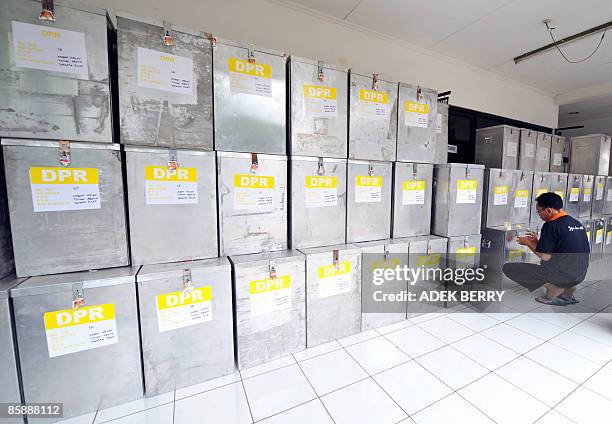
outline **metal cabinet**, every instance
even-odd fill
[[[52,141],[3,139],[2,141],[16,269],[18,277],[122,266],[128,264],[127,240],[123,186],[119,145],[98,143],[67,143]]]
[[[549,171],[550,167],[551,149],[552,135],[550,134],[539,132],[536,138],[536,154],[535,171]]]
[[[308,348],[357,333],[361,330],[361,249],[354,245],[335,245],[337,246],[322,247],[299,250],[306,256],[306,344]]]
[[[168,22],[139,18],[123,13],[117,13],[117,26],[118,86],[121,143],[145,146],[154,146],[190,149],[213,150],[212,48],[210,39],[201,32],[173,25]]]
[[[392,237],[397,238],[430,234],[432,201],[433,171],[433,164],[394,162],[394,186],[392,232]]]
[[[450,163],[452,164],[434,165],[434,186],[432,220],[432,234],[445,237],[456,236],[462,236],[468,234],[479,234],[481,225],[484,172],[484,165],[475,165]]]
[[[15,339],[13,330],[14,326],[12,306],[10,299],[10,289],[21,283],[25,279],[19,279],[12,275],[4,278],[0,280],[0,399],[5,403],[20,404],[22,400],[20,390],[20,382],[18,372],[18,368]],[[12,418],[3,418],[2,421],[8,424],[19,424],[24,422],[23,418],[19,417]]]
[[[606,220],[602,218],[597,218],[592,220],[591,250],[590,259],[592,261],[601,259],[603,256],[605,242]]]
[[[237,152],[249,152],[286,155],[286,55],[274,51],[256,48],[247,45],[219,39],[213,48],[214,116],[215,150]]]
[[[135,279],[136,268],[123,267],[115,269],[33,277],[11,290],[13,305],[24,399],[28,403],[46,402],[63,403],[64,419],[96,411],[142,398],[143,390]]]
[[[505,125],[500,125],[491,127],[476,129],[475,163],[484,165],[488,168],[495,168],[512,170],[518,168],[520,133],[520,129]]]
[[[605,192],[604,195],[604,215],[611,215],[612,213],[612,176],[610,176],[606,178]]]
[[[250,154],[227,152],[217,152],[217,174],[219,206],[220,256],[255,253],[287,249],[287,229],[287,158],[283,156]]]
[[[517,237],[526,235],[527,227],[520,225],[513,225],[509,227],[503,226],[484,228],[482,233],[481,252],[480,258],[482,266],[486,266],[486,278],[485,283],[492,285],[500,290],[504,289],[507,282],[503,275],[502,268],[505,263],[526,262],[531,262],[531,257],[529,249],[523,246],[518,243]]]
[[[449,105],[445,103],[438,103],[437,106],[438,110],[436,122],[436,132],[434,150],[434,164],[446,164],[448,161],[448,131],[449,109]]]
[[[544,193],[551,192],[552,185],[552,181],[554,174],[549,172],[536,171],[534,174],[532,188],[532,200],[530,206],[530,215],[529,222],[536,225],[541,222],[537,212],[536,205],[536,200],[540,195]],[[565,194],[565,189],[563,191]],[[565,195],[563,193],[563,198]]]
[[[290,146],[290,154],[294,155],[337,158],[347,158],[348,106],[348,69],[327,64],[320,61],[291,56],[288,68],[290,77],[290,131],[291,135]]]
[[[534,170],[536,166],[536,161],[537,133],[536,131],[525,129],[520,129],[520,136],[519,159],[518,165],[520,170]]]
[[[591,216],[594,218],[598,218],[604,216],[605,198],[605,191],[606,181],[608,177],[604,176],[595,176],[594,180],[592,196],[593,195]]]
[[[347,242],[354,242],[385,239],[391,235],[392,174],[392,164],[388,162],[381,162],[348,160],[347,183]]]
[[[105,10],[80,6],[72,7],[63,2],[55,4],[53,13],[55,20],[39,20],[41,13],[48,15],[40,1],[26,0],[8,0],[3,3],[0,21],[0,122],[0,137],[47,139],[61,139],[107,143],[112,141],[107,32],[108,21]]]
[[[486,193],[483,198],[482,227],[487,227],[502,226],[511,221],[513,205],[512,201],[515,196],[514,192],[516,191],[514,172],[522,173],[519,171],[507,170],[496,168],[487,168],[484,174],[484,189]]]
[[[130,246],[132,265],[161,263],[217,257],[217,217],[215,153],[189,150],[170,151],[166,149],[126,146],[127,187],[130,224]]]
[[[600,134],[589,135],[571,138],[570,172],[578,174],[599,175],[607,176],[610,169],[610,158],[611,140],[609,136]]]
[[[399,83],[399,101],[398,110],[402,111],[401,116],[398,112],[397,153],[396,160],[410,162],[435,163],[436,126],[438,102],[438,91],[404,83]]]
[[[297,251],[283,251],[261,254],[236,256],[230,257],[233,269],[233,289],[235,313],[235,336],[238,369],[244,369],[298,352],[306,348],[305,263],[305,256]]]
[[[595,179],[594,175],[582,175],[582,186],[579,205],[579,209],[578,216],[580,219],[587,218],[591,218],[591,213],[593,202],[594,195],[593,190]]]
[[[145,393],[150,396],[199,383],[231,373],[234,369],[233,322],[231,268],[227,257],[203,260],[143,266],[137,276],[139,311],[142,345]]]
[[[349,134],[348,159],[391,161],[396,160],[397,122],[398,118],[398,83],[384,79],[378,74],[368,74],[351,70],[349,74]]]
[[[345,159],[333,159],[298,156],[294,156],[290,158],[291,182],[290,231],[291,248],[296,249],[344,244],[346,236],[346,174],[347,164]]]
[[[573,174],[568,175],[567,189],[565,198],[564,207],[565,211],[574,218],[578,219],[580,210],[580,206],[582,194],[583,175]]]
[[[569,156],[569,144],[565,137],[556,135],[552,135],[551,143],[550,160],[550,166],[549,168],[550,172],[559,172],[561,173],[566,172],[566,166],[568,162]]]

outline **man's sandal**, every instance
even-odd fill
[[[570,304],[575,304],[579,303],[579,300],[574,297],[573,294],[571,297],[561,296],[561,295],[557,297],[567,302],[568,306]]]
[[[553,299],[552,299],[542,296],[543,297],[539,297],[535,298],[536,301],[540,303],[555,306],[566,306],[570,304],[570,301],[562,299],[563,298],[557,297]]]

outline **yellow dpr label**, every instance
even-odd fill
[[[522,251],[520,250],[510,250],[508,253],[509,260],[510,259],[520,258],[522,254]]]
[[[274,188],[274,176],[259,176],[247,174],[234,174],[234,186],[244,188],[263,188],[270,189]]]
[[[416,113],[420,114],[427,115],[429,111],[429,105],[426,103],[413,102],[411,101],[406,101],[405,104],[405,111],[407,112]]]
[[[439,266],[440,262],[441,255],[436,253],[437,254],[432,254],[418,257],[417,266],[418,268],[425,267],[432,267]]]
[[[570,193],[574,195],[580,194],[580,188],[571,188],[571,189]]]
[[[243,60],[235,58],[229,58],[228,61],[229,71],[243,74],[265,78],[271,78],[271,67],[268,65],[260,63],[251,63],[247,60]]]
[[[584,194],[587,195],[592,193],[592,189],[590,188],[585,188],[584,190]]]
[[[475,190],[477,187],[477,180],[458,180],[457,183],[457,189],[462,190]]]
[[[408,180],[403,182],[403,190],[424,190],[425,188],[425,180]]]
[[[400,259],[395,258],[397,259],[391,259],[375,261],[372,263],[371,270],[373,271],[377,269],[393,269],[397,268],[400,264]]]
[[[507,194],[508,192],[508,186],[495,186],[494,189],[494,193],[497,194]]]
[[[306,176],[305,179],[306,184],[306,188],[337,188],[337,177],[333,176]]]
[[[107,320],[115,319],[115,308],[114,304],[103,304],[99,305],[82,307],[75,310],[70,309],[57,311],[48,312],[44,314],[44,319],[45,329],[49,330],[86,324]]]
[[[529,191],[527,190],[517,190],[516,193],[516,197],[528,197],[529,195]]]
[[[30,180],[31,184],[98,184],[99,180],[98,173],[98,169],[94,168],[74,168],[52,167],[30,167]]]
[[[382,187],[382,177],[380,176],[356,176],[356,186],[373,187]]]
[[[381,92],[373,90],[360,89],[359,93],[359,97],[360,101],[365,101],[383,104],[388,104],[388,94],[385,92]]]
[[[250,283],[250,294],[256,294],[278,290],[287,289],[291,287],[291,283],[290,276],[288,275],[286,276],[282,276],[275,279],[267,279],[252,281]]]
[[[346,261],[345,262],[341,262],[337,264],[337,266],[332,265],[320,267],[318,270],[318,276],[320,279],[323,278],[350,273],[351,269],[350,262]]]
[[[536,198],[540,196],[540,195],[548,192],[548,190],[546,189],[538,189],[536,192]]]
[[[459,248],[457,251],[457,256],[460,257],[468,257],[475,256],[476,252],[476,247],[468,247],[466,248]]]
[[[212,290],[211,286],[204,286],[199,288],[195,288],[190,292],[179,291],[170,293],[161,294],[156,296],[157,308],[160,310],[169,309],[177,307],[196,304],[198,303],[212,300]]]
[[[303,84],[303,93],[304,97],[316,98],[325,99],[332,99],[330,100],[336,99],[336,88],[330,87],[309,85]]]
[[[554,193],[558,195],[563,199],[565,194],[563,191],[555,191]]]
[[[175,170],[170,170],[165,166],[145,166],[145,180],[154,181],[166,181],[189,182],[197,182],[197,168],[186,168],[180,167]]]

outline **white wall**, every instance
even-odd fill
[[[612,135],[612,115],[608,116],[591,119],[568,122],[559,126],[578,126],[583,125],[585,128],[569,130],[562,130],[562,135],[570,137],[593,134],[603,134]]]
[[[113,10],[123,10],[136,15],[152,17],[212,33],[219,37],[250,43],[263,47],[337,64],[368,72],[377,72],[388,78],[421,85],[443,91],[452,90],[451,104],[520,120],[549,127],[556,127],[558,120],[558,107],[552,97],[525,85],[504,79],[484,70],[417,48],[330,17],[317,14],[298,7],[290,7],[280,1],[248,0],[81,0],[91,4]]]

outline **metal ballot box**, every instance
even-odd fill
[[[463,268],[472,268],[480,266],[481,240],[481,234],[473,234],[471,235],[452,236],[448,238],[447,265],[448,267],[456,269]]]
[[[609,175],[611,142],[610,136],[599,134],[593,134],[584,136],[576,137],[571,137],[571,146],[570,173],[593,175]]]
[[[605,240],[603,250],[604,259],[608,259],[607,256],[608,255],[612,254],[612,216],[608,216],[605,221],[606,222],[605,231]]]
[[[396,161],[397,122],[398,116],[398,83],[384,79],[378,74],[368,74],[351,70],[349,74],[349,134],[348,159],[391,161]]]
[[[512,201],[515,196],[516,187],[515,184],[517,180],[513,177],[515,172],[521,173],[521,171],[495,168],[489,168],[484,170],[484,189],[486,192],[483,197],[482,227],[497,226],[503,225],[511,220],[513,205]]]
[[[500,125],[491,127],[476,129],[476,135],[475,162],[484,165],[488,168],[496,168],[510,170],[518,169],[518,159],[520,135],[520,129],[506,125]]]
[[[0,398],[2,403],[21,404],[20,384],[16,354],[16,347],[13,329],[14,324],[12,306],[10,300],[10,289],[24,281],[12,275],[4,278],[0,280]],[[9,424],[17,424],[25,422],[22,417],[15,417],[13,418],[3,418],[1,422]]]
[[[582,175],[582,188],[580,198],[579,207],[579,211],[578,215],[580,219],[587,218],[591,218],[591,213],[593,202],[593,189],[595,180],[595,176],[591,175]]]
[[[70,7],[66,2],[56,2],[52,11],[46,9],[43,2],[30,0],[5,0],[2,5],[2,13],[0,17],[0,101],[0,137],[9,137],[47,139],[62,139],[108,143],[112,141],[107,30],[109,24],[105,10],[81,6]],[[52,16],[54,20],[46,19]]]
[[[513,224],[529,224],[530,218],[530,208],[533,194],[532,189],[534,175],[533,171],[520,170],[520,171],[513,171],[513,185],[515,189],[512,194],[511,201],[511,213],[510,222]]]
[[[137,276],[139,310],[143,358],[145,393],[149,396],[168,392],[234,372],[233,318],[231,278],[231,268],[227,257],[203,260],[143,266]]]
[[[550,163],[551,147],[552,138],[551,134],[539,132],[536,139],[536,161],[534,171],[549,171],[550,167]]]
[[[481,251],[481,264],[486,267],[486,283],[491,284],[500,289],[504,289],[503,282],[504,281],[502,268],[505,263],[514,262],[531,262],[530,252],[528,248],[519,244],[516,237],[524,236],[528,229],[522,225],[513,225],[509,227],[502,226],[483,228],[482,234]]]
[[[433,175],[433,164],[395,162],[393,208],[392,233],[393,238],[398,238],[422,235],[426,235],[430,233],[431,220]]]
[[[406,312],[407,302],[401,301],[381,301],[385,295],[398,295],[407,290],[407,281],[395,278],[391,281],[375,281],[379,274],[385,271],[408,266],[409,237],[402,239],[388,239],[375,241],[356,243],[361,249],[362,255],[361,296],[361,331],[378,328],[406,319]]]
[[[606,181],[604,197],[604,215],[612,215],[612,176],[610,176],[606,178]]]
[[[594,249],[594,221],[590,219],[584,219],[580,220],[581,224],[584,226],[587,236],[587,238],[589,242],[591,253],[593,253]]]
[[[291,131],[290,150],[291,155],[337,158],[345,159],[347,155],[348,105],[348,70],[318,61],[299,57],[291,56],[288,67],[290,78],[290,127]]]
[[[410,162],[435,163],[436,126],[438,102],[438,91],[404,83],[399,83],[399,101],[398,110],[403,111],[398,116],[397,149],[397,156],[396,160]]]
[[[286,155],[286,54],[264,49],[254,48],[245,44],[219,39],[213,49],[215,150],[241,152],[249,152]]]
[[[290,228],[291,248],[296,249],[344,244],[346,236],[346,159],[333,159],[298,156],[292,156],[290,160],[291,196],[290,219]]]
[[[573,174],[569,174],[568,177],[567,189],[564,204],[564,208],[567,213],[573,217],[577,219],[579,218],[580,206],[580,202],[582,197],[582,193],[583,175]]]
[[[446,237],[469,234],[479,234],[481,225],[484,170],[484,165],[463,164],[452,163],[434,166],[434,186],[432,218],[432,233],[436,235]]]
[[[359,247],[348,244],[299,250],[306,256],[306,346],[311,347],[360,332],[361,327],[361,251]]]
[[[2,139],[2,141],[16,271],[19,277],[122,266],[128,264],[125,210],[119,145],[108,143],[73,143],[53,141]]]
[[[536,131],[525,129],[521,129],[520,132],[519,165],[518,169],[525,170],[534,170],[536,166],[536,159],[537,133]]]
[[[201,32],[173,25],[166,21],[139,18],[123,13],[117,13],[117,30],[118,82],[121,144],[208,150],[213,150],[212,48],[210,38]]]
[[[591,251],[590,260],[592,261],[601,259],[603,255],[604,250],[605,240],[606,220],[603,218],[596,218],[592,220],[592,227],[593,235],[592,233]]]
[[[126,146],[127,187],[130,222],[130,246],[132,265],[163,263],[217,257],[217,217],[215,153],[189,150],[171,150],[159,148]]]
[[[591,217],[596,218],[603,217],[604,213],[605,201],[605,187],[608,176],[595,176],[594,180],[592,197],[593,195]]]
[[[233,287],[235,314],[237,365],[240,370],[244,369],[301,351],[306,348],[305,265],[305,256],[297,250],[230,257],[233,268]]]
[[[551,180],[551,187],[550,191],[555,193],[559,195],[564,202],[564,206],[567,199],[567,191],[568,181],[569,175],[565,173],[553,173]]]
[[[219,206],[220,256],[244,254],[283,250],[287,249],[287,160],[286,156],[252,154],[225,152],[217,152],[217,174]]]
[[[536,200],[540,195],[544,193],[551,192],[552,184],[552,180],[555,174],[548,172],[542,172],[538,171],[534,173],[532,189],[532,200],[530,206],[530,214],[529,223],[536,224],[541,222],[536,209]],[[565,192],[565,189],[562,191]]]
[[[15,264],[12,244],[10,222],[9,206],[8,201],[5,174],[4,170],[0,170],[0,278],[4,277],[15,272]]]
[[[448,104],[439,102],[437,105],[438,110],[436,124],[436,132],[434,150],[434,164],[446,164],[448,161],[448,130],[449,108]]]
[[[137,268],[124,267],[114,269],[33,277],[11,290],[25,403],[51,402],[63,404],[64,418],[69,418],[142,398],[143,394],[142,375],[135,280]]]
[[[567,159],[569,155],[568,143],[565,137],[556,135],[552,135],[551,145],[550,160],[550,172],[557,172],[561,173],[566,172]]]
[[[347,183],[347,242],[354,242],[385,239],[390,237],[391,232],[392,182],[392,162],[384,162],[348,160]]]

